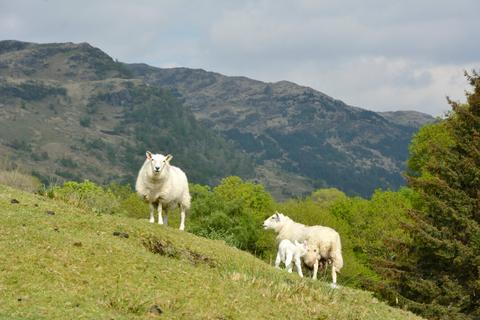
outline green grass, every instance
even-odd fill
[[[151,224],[143,220],[107,215],[97,215],[88,211],[70,207],[65,203],[0,185],[0,318],[17,319],[284,319],[420,319],[410,313],[389,307],[373,298],[371,293],[344,287],[333,291],[326,282],[306,279],[277,270],[246,252],[227,246],[223,242],[204,239],[172,228]],[[148,311],[154,305],[158,305],[164,314],[156,315]],[[113,236],[115,231],[128,233],[128,238]],[[21,203],[11,204],[13,197]],[[46,211],[55,211],[54,216]]]

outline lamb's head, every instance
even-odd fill
[[[306,246],[306,252],[304,256],[303,255],[303,260],[306,265],[310,267],[314,267],[313,266],[318,259],[319,261],[321,257],[317,244],[307,243]]]
[[[282,214],[277,211],[277,212],[268,218],[263,222],[263,225],[264,229],[272,229],[276,231],[277,231],[282,227],[286,217]]]
[[[168,166],[171,159],[172,159],[172,155],[168,154],[169,155],[165,156],[161,154],[153,154],[149,151],[147,151],[146,154],[147,161],[149,161],[150,169],[151,167],[151,172],[155,175],[160,175],[166,166]]]
[[[301,257],[305,256],[307,253],[308,245],[306,240],[302,242],[298,242],[296,239],[294,242],[298,255]]]

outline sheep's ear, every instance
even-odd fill
[[[149,160],[153,159],[152,158],[152,153],[150,151],[146,151],[146,158]]]
[[[173,157],[171,154],[168,154],[165,158],[164,162],[165,161],[167,163],[169,163]]]

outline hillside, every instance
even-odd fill
[[[404,170],[411,137],[421,125],[434,121],[432,117],[418,112],[377,113],[351,106],[315,90],[286,81],[267,83],[242,77],[229,77],[216,73],[184,68],[161,69],[139,64],[125,65],[137,77],[159,87],[171,89],[184,99],[186,104],[195,114],[196,118],[219,132],[255,158],[257,162],[257,178],[275,194],[297,195],[315,188],[330,186],[336,187],[350,194],[368,196],[377,188],[389,188],[396,189],[405,183],[401,175]]]
[[[167,91],[152,87],[138,79],[133,79],[130,72],[123,66],[98,49],[86,44],[50,44],[40,45],[15,41],[1,41],[0,47],[0,153],[47,182],[88,179],[104,184],[113,181],[131,183],[144,160],[146,150],[174,154],[173,164],[184,168],[193,182],[214,184],[224,176],[233,174],[249,177],[254,175],[252,161],[212,130],[198,123],[189,110]]]
[[[326,283],[304,279],[277,270],[251,255],[227,246],[223,242],[209,240],[170,228],[150,224],[146,221],[109,215],[101,215],[67,206],[65,203],[40,196],[22,192],[0,185],[0,248],[2,255],[0,262],[0,318],[45,319],[132,319],[157,318],[160,309],[163,314],[158,318],[179,319],[267,319],[284,318],[288,313],[289,319],[421,319],[409,313],[389,307],[373,298],[370,293],[345,287],[332,291]],[[11,203],[14,198],[20,203]]]
[[[278,200],[307,194],[317,188],[334,186],[352,195],[370,196],[375,188],[397,188],[404,183],[401,173],[404,169],[409,140],[421,124],[434,120],[429,116],[415,112],[377,113],[349,106],[320,92],[288,82],[266,83],[242,77],[228,77],[215,73],[184,68],[160,69],[141,64],[125,64],[115,61],[99,49],[84,43],[35,44],[16,41],[0,41],[0,154],[11,159],[45,181],[90,179],[102,183],[114,181],[131,182],[142,162],[146,150],[174,154],[174,164],[183,167],[193,182],[215,184],[222,176],[235,175],[261,182]]]

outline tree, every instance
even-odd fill
[[[473,87],[473,92],[467,94],[467,104],[462,104],[448,100],[453,110],[444,121],[421,129],[412,142],[407,178],[409,186],[419,193],[421,200],[411,212],[414,223],[406,226],[413,239],[407,254],[402,257],[397,271],[398,277],[395,285],[404,299],[402,301],[412,310],[432,319],[480,319],[480,123],[480,76],[475,72],[466,76]]]

